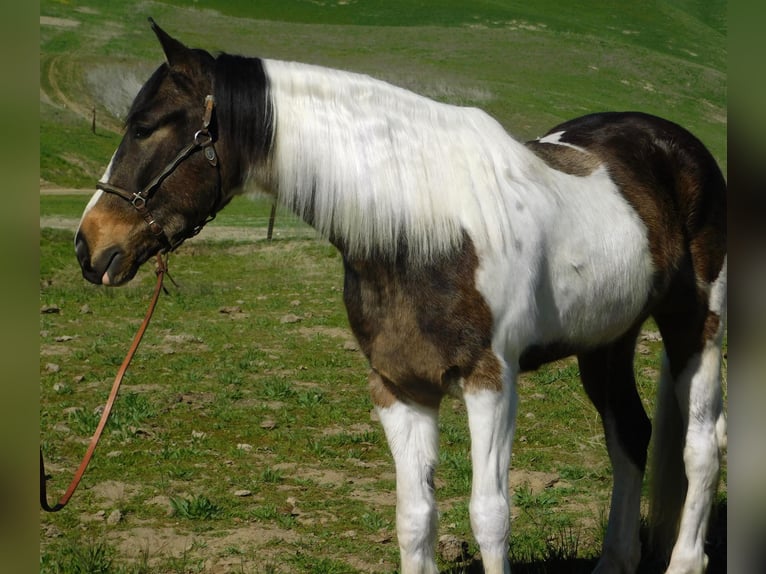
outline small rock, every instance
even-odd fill
[[[234,496],[241,497],[247,497],[252,495],[252,491],[244,489],[239,489],[241,490],[235,490],[234,492]]]
[[[41,308],[40,312],[43,314],[51,314],[60,313],[60,307],[57,305],[46,305],[42,307]]]
[[[359,350],[359,348],[358,344],[352,341],[346,341],[343,345],[343,350],[353,352],[355,352]]]
[[[118,508],[109,515],[106,521],[108,525],[115,525],[121,522],[123,518],[123,514]]]
[[[90,305],[85,304],[83,305],[82,305],[79,312],[81,313],[79,314],[91,314],[92,312],[89,306]]]
[[[277,422],[272,419],[264,419],[260,424],[260,428],[267,430],[272,430],[276,428],[277,426]]]
[[[66,342],[71,340],[75,337],[66,335],[61,335],[63,336],[58,336],[53,339],[57,342]]]
[[[280,319],[280,323],[285,324],[289,324],[296,323],[301,321],[301,318],[293,314],[287,314]]]
[[[297,503],[297,499],[294,497],[289,497],[285,500],[288,506],[286,510],[291,516],[296,517],[302,514],[302,511],[298,508]]]
[[[253,447],[252,445],[245,443],[240,443],[238,444],[237,445],[237,449],[243,451],[248,452],[252,451]]]
[[[122,455],[122,451],[118,450],[114,450],[116,451],[111,451],[105,455],[109,458],[116,458]]]
[[[60,371],[60,367],[58,364],[52,363],[46,363],[45,368],[46,372],[51,373],[56,373]]]
[[[83,375],[77,375],[73,377],[73,382],[78,383],[80,383],[84,381],[85,380],[85,376]]]

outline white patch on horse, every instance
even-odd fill
[[[76,239],[81,223],[88,213],[98,201],[101,197],[103,193],[101,190],[97,190],[91,197],[83,212],[75,234]],[[108,183],[111,174],[116,153],[116,150],[111,158],[109,163],[102,176],[99,180],[100,183]]]
[[[711,285],[708,307],[710,311],[717,314],[722,319],[718,329],[723,329],[722,325],[725,321],[726,311],[727,283],[727,257],[724,257],[724,261],[718,276]]]
[[[567,142],[561,141],[561,138],[566,131],[559,131],[554,133],[548,134],[540,138],[537,138],[537,141],[541,143],[558,145],[571,148],[584,153],[589,153],[586,149]]]
[[[711,286],[708,307],[710,312],[717,314],[719,318],[718,330],[715,335],[714,340],[719,347],[722,345],[722,338],[726,323],[727,309],[727,257],[724,257],[724,262],[718,276]],[[716,434],[720,451],[727,449],[727,421],[722,407],[716,423]]]
[[[512,237],[501,250],[478,250],[481,263],[477,276],[477,286],[491,308],[495,321],[493,346],[509,360],[517,358],[529,344],[569,343],[575,346],[594,346],[611,340],[625,331],[643,307],[651,287],[654,270],[645,225],[621,194],[603,166],[588,176],[579,177],[548,169],[537,176],[545,185],[545,189],[509,185],[500,211],[512,212]]]

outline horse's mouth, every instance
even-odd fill
[[[114,286],[125,282],[129,279],[122,279],[120,272],[120,267],[121,263],[124,258],[121,251],[117,251],[112,254],[104,269],[105,269],[101,278],[101,284],[108,286]]]
[[[131,280],[135,275],[140,265],[138,260],[127,257],[123,251],[116,247],[106,250],[91,261],[87,247],[80,243],[77,252],[83,277],[88,281],[97,285],[116,286],[124,284]]]

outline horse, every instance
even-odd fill
[[[437,573],[434,551],[438,523],[434,477],[438,459],[438,413],[443,397],[455,395],[465,402],[471,445],[470,521],[486,573],[509,573],[509,468],[517,407],[517,375],[566,356],[576,355],[585,392],[600,414],[613,473],[611,505],[597,573],[634,573],[641,559],[640,502],[652,426],[637,392],[633,364],[636,340],[646,319],[654,318],[663,340],[654,435],[649,517],[654,545],[664,553],[667,573],[700,573],[706,566],[704,543],[727,434],[720,377],[726,305],[726,182],[713,156],[697,138],[674,122],[638,112],[598,112],[562,123],[534,141],[519,142],[482,110],[443,104],[361,74],[310,65],[191,49],[149,19],[166,58],[138,92],[126,118],[124,135],[84,211],[75,236],[75,251],[85,280],[113,287],[128,282],[149,257],[178,248],[246,188],[269,193],[308,223],[341,252],[344,269],[344,302],[351,328],[369,364],[368,389],[394,459],[396,480],[396,530],[402,573]]]

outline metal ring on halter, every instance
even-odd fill
[[[138,210],[144,208],[146,204],[146,198],[142,195],[138,193],[135,193],[130,203]]]
[[[197,131],[194,135],[193,140],[196,145],[202,147],[209,146],[212,142],[212,137],[206,129],[202,129]],[[204,136],[208,139],[202,141],[199,136]]]

